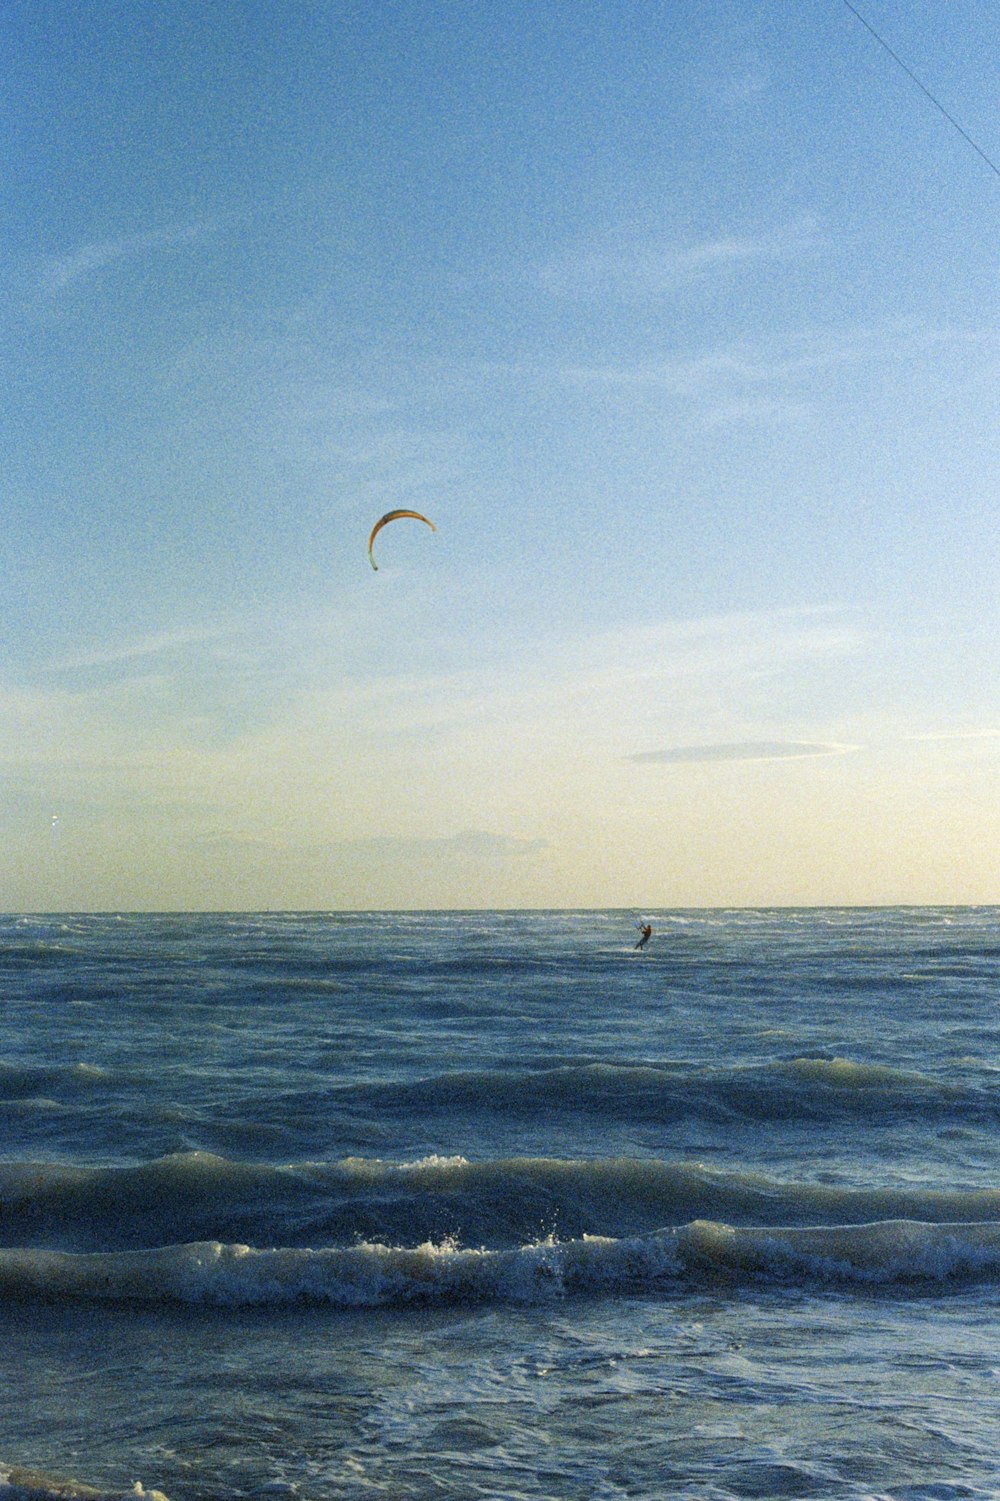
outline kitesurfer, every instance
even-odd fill
[[[635,949],[643,949],[650,939],[652,935],[652,925],[647,922],[639,924],[640,937],[636,944],[634,945]]]

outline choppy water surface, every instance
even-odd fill
[[[1000,1389],[1000,913],[997,909],[653,913],[654,941],[638,954],[630,913],[0,917],[0,1331],[6,1368],[0,1414],[0,1482],[54,1493],[71,1476],[118,1495],[138,1482],[175,1500],[246,1495],[437,1497],[986,1497],[1000,1493],[995,1437]]]

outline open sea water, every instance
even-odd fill
[[[464,1501],[533,1498],[851,1498],[1000,1497],[1000,908],[661,912],[642,953],[630,912],[5,916],[0,919],[0,1498],[164,1493],[172,1501],[267,1497]]]

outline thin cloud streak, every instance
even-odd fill
[[[33,702],[50,702],[51,680],[81,674],[79,681],[61,689],[68,699],[93,701],[102,691],[88,675],[96,671],[134,670],[143,680],[156,670],[201,674],[207,649],[216,668],[226,664],[267,681],[269,689],[275,676],[288,677],[293,664],[296,696],[329,704],[339,712],[382,704],[404,709],[419,703],[426,710],[461,705],[478,714],[483,693],[490,699],[552,706],[553,701],[659,681],[670,683],[686,678],[771,674],[794,664],[853,655],[869,644],[869,635],[833,607],[798,610],[751,611],[663,621],[549,639],[530,661],[512,649],[512,660],[504,665],[470,660],[467,641],[438,641],[443,656],[463,666],[431,673],[399,672],[391,656],[359,675],[345,671],[352,657],[345,644],[359,623],[353,610],[322,608],[313,614],[249,615],[242,620],[214,620],[118,640],[61,655],[38,667]]]
[[[112,668],[167,655],[220,640],[232,634],[231,628],[208,626],[161,632],[135,638],[131,640],[70,654],[48,663],[43,670],[48,673],[57,674],[100,668]]]
[[[829,408],[831,383],[878,372],[896,372],[931,361],[942,369],[957,361],[966,378],[974,367],[986,377],[996,370],[998,348],[995,332],[891,324],[802,330],[779,339],[773,336],[700,350],[678,350],[658,359],[554,363],[550,368],[517,372],[520,380],[534,378],[537,384],[607,398],[608,393],[626,399],[666,400],[686,403],[700,412],[708,429],[750,422],[802,425]]]
[[[456,834],[437,836],[415,835],[387,835],[341,839],[269,838],[240,833],[215,830],[192,834],[186,842],[193,851],[209,853],[222,858],[293,858],[300,861],[376,859],[409,862],[468,863],[485,865],[528,860],[549,851],[551,845],[546,838],[529,838],[466,827]]]
[[[1000,729],[981,729],[980,730],[928,733],[910,735],[905,738],[908,743],[941,743],[991,740],[1000,739]]]
[[[769,92],[774,79],[774,70],[770,65],[759,58],[752,58],[747,64],[744,71],[718,84],[716,91],[719,102],[724,106],[738,108],[754,101]]]
[[[544,290],[555,296],[581,298],[610,295],[630,300],[664,296],[703,278],[729,276],[755,264],[780,263],[816,253],[826,243],[812,225],[797,225],[759,237],[723,235],[686,243],[667,237],[603,248],[567,252],[542,266],[537,277]]]
[[[634,763],[661,764],[697,764],[794,760],[850,754],[861,749],[857,745],[798,742],[752,742],[682,746],[638,753],[625,758]]]
[[[532,661],[486,671],[474,665],[441,674],[386,674],[311,693],[313,719],[343,720],[364,713],[396,732],[433,731],[464,724],[477,726],[493,715],[508,724],[531,722],[564,728],[569,721],[614,727],[624,716],[644,716],[658,700],[657,689],[675,699],[679,689],[768,679],[801,666],[855,656],[869,644],[868,635],[829,609],[808,611],[746,612],[630,627],[547,642]]]
[[[679,396],[693,397],[716,393],[720,387],[761,388],[856,365],[874,359],[880,362],[898,357],[901,348],[909,350],[916,339],[928,337],[902,331],[864,327],[834,333],[805,331],[778,344],[771,339],[752,346],[746,343],[690,355],[679,355],[652,363],[565,366],[560,374],[567,383],[659,388]]]
[[[39,278],[41,291],[56,295],[79,283],[95,277],[117,264],[139,258],[149,253],[175,249],[199,241],[215,231],[217,225],[208,223],[195,223],[89,242],[63,255],[49,258],[43,265]]]

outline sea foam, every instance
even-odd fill
[[[137,1481],[131,1489],[122,1491],[102,1489],[70,1479],[65,1479],[27,1468],[0,1465],[0,1501],[168,1501],[161,1491],[146,1489]]]

